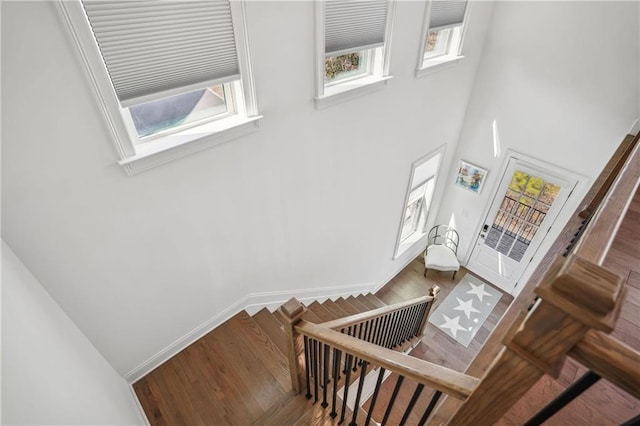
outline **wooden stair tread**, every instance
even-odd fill
[[[348,302],[358,310],[358,313],[362,313],[370,310],[371,308],[367,305],[363,303],[359,300],[353,296],[349,296],[346,300]]]
[[[308,310],[312,312],[316,317],[320,319],[319,323],[329,321],[334,319],[333,314],[326,309],[323,305],[316,301],[315,301],[308,306]]]
[[[230,385],[239,388],[244,396],[248,393],[254,394],[258,400],[259,405],[263,410],[268,408],[276,401],[289,389],[290,381],[288,374],[288,368],[285,358],[244,310],[224,323],[214,331],[218,331],[218,342],[208,342],[207,349],[220,356],[220,370],[227,372],[233,371],[235,375],[230,375]],[[251,389],[263,386],[274,389],[265,389],[264,395],[260,394],[259,399]]]
[[[409,299],[398,293],[390,286],[385,286],[375,294],[377,298],[387,305],[404,302]]]
[[[342,318],[350,315],[342,309],[337,303],[329,299],[326,300],[326,301],[322,303],[322,306],[334,317],[331,319],[335,319]]]
[[[243,341],[250,350],[261,362],[268,370],[276,381],[281,385],[283,389],[288,389],[290,385],[290,380],[288,366],[286,357],[276,346],[270,338],[266,335],[255,321],[250,317],[246,311],[242,311],[230,319],[226,322],[235,334],[234,337]]]
[[[360,313],[360,310],[353,305],[345,299],[341,297],[335,301],[337,305],[341,308],[349,315],[354,315]]]
[[[232,322],[244,318],[251,319],[245,311],[224,323],[188,347],[134,384],[135,393],[142,396],[140,400],[152,424],[239,424],[248,424],[281,398],[289,387],[284,387],[282,374],[273,374],[265,363],[263,352],[246,343],[248,336],[256,332],[247,329],[239,334]],[[279,352],[271,341],[274,350],[268,352],[270,356]],[[264,388],[263,392],[258,393],[253,391],[255,387]],[[286,369],[285,361],[280,353],[279,357]],[[255,321],[252,328],[260,330]],[[268,339],[264,336],[265,346]],[[288,374],[283,378],[288,380]]]
[[[307,321],[319,324],[323,322],[321,318],[317,316],[314,312],[308,309],[305,313],[302,318]]]
[[[338,415],[335,419],[330,416],[331,408],[330,406],[325,409],[321,408],[320,401],[308,409],[305,413],[295,424],[297,426],[312,426],[339,425],[340,415],[342,411],[338,411]],[[349,424],[352,418],[353,412],[347,407],[345,411],[345,418],[342,424],[346,425]],[[366,418],[366,414],[360,408],[357,419],[358,424],[362,424]],[[342,409],[341,401],[338,405],[340,410]]]
[[[276,316],[276,314],[270,312],[267,308],[264,308],[257,313],[253,315],[253,319],[264,332],[273,342],[283,355],[287,354],[288,346],[288,340],[286,332],[284,331],[283,324]]]
[[[367,293],[369,294],[364,295],[364,298],[372,304],[377,306],[376,307],[378,308],[387,306],[388,305],[381,300],[375,295],[371,293]]]
[[[315,403],[313,399],[307,400],[303,393],[297,394],[293,391],[289,391],[283,398],[251,424],[258,426],[306,425],[338,425],[339,416],[334,419],[330,417],[331,405],[325,409],[321,407],[321,400]],[[346,409],[345,421],[350,420],[352,416],[352,410]],[[360,422],[366,418],[366,413],[360,410],[358,416]],[[338,400],[338,410],[342,407],[341,402]]]
[[[369,310],[378,308],[379,306],[376,305],[369,300],[368,299],[366,296],[361,294],[362,295],[358,295],[356,298],[360,303],[366,306]]]

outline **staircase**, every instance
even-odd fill
[[[424,282],[408,278],[409,287],[387,285],[377,294],[311,303],[306,309],[293,298],[275,314],[264,309],[252,316],[242,311],[134,384],[134,388],[151,424],[204,425],[288,425],[365,424],[364,417],[371,415],[376,424],[424,424],[441,393],[450,395],[438,408],[432,423],[492,425],[499,421],[541,378],[557,376],[565,359],[575,359],[591,370],[531,418],[527,424],[541,424],[601,377],[640,400],[640,351],[611,334],[625,302],[625,276],[631,281],[631,273],[620,275],[605,269],[612,244],[620,236],[625,245],[631,240],[617,231],[620,218],[624,217],[640,182],[640,134],[633,139],[628,159],[607,191],[595,210],[590,210],[584,232],[577,230],[572,218],[539,269],[540,273],[524,289],[530,292],[535,288],[536,301],[524,311],[520,309],[531,294],[523,291],[465,374],[443,366],[444,362],[432,363],[392,351],[416,344],[414,337],[420,336],[434,297],[425,295]],[[339,386],[356,383],[361,404],[353,404],[354,411],[332,401]],[[384,377],[384,369],[394,372],[381,387],[379,378],[372,401],[361,391],[371,364],[381,368],[371,376]],[[408,273],[410,277],[419,262],[415,262],[388,284]],[[420,342],[412,354],[418,354],[427,350]],[[623,424],[640,424],[640,414]],[[592,198],[597,188],[593,187],[585,201]],[[454,357],[459,350],[453,349],[446,354]],[[372,410],[376,394],[381,401]],[[421,294],[423,299],[405,302]],[[434,393],[431,400],[423,391]],[[565,256],[555,256],[558,248]],[[564,248],[573,234],[569,249]],[[375,330],[372,341],[369,330]],[[330,385],[334,390],[327,396]]]
[[[151,424],[264,425],[337,425],[340,417],[332,418],[328,409],[324,409],[312,399],[307,399],[304,392],[298,394],[291,390],[291,379],[286,355],[290,344],[279,313],[264,308],[252,316],[245,311],[240,312],[134,384],[134,389]],[[381,299],[372,294],[310,303],[302,318],[308,322],[318,324],[388,306]],[[420,350],[420,339],[414,338],[397,349],[406,350],[416,346]],[[388,394],[397,379],[393,374],[380,391]],[[358,415],[361,425],[367,414],[361,411]],[[380,419],[383,413],[375,410],[373,420]],[[344,416],[350,420],[353,412],[347,408]],[[398,295],[388,294],[384,298],[395,301]],[[389,419],[393,419],[399,415],[394,412]],[[354,372],[351,382],[358,378]]]

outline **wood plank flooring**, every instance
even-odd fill
[[[134,389],[152,425],[180,425],[203,424],[209,425],[292,424],[336,424],[324,410],[320,410],[301,395],[293,395],[290,391],[290,381],[284,352],[286,343],[284,331],[275,315],[266,310],[262,310],[252,317],[242,311],[134,384]],[[310,304],[304,318],[313,322],[321,322],[425,295],[434,284],[442,289],[433,310],[464,275],[462,270],[455,281],[451,281],[451,274],[432,271],[424,279],[422,258],[417,258],[374,296],[370,294]],[[434,362],[463,371],[510,302],[511,296],[504,296],[470,346],[465,348],[429,323],[424,338],[410,354]],[[399,421],[402,413],[398,407],[407,404],[417,384],[408,383],[399,396],[396,408],[391,414],[390,424]],[[429,401],[432,390],[425,389],[410,420],[416,422]],[[390,394],[394,381],[392,377],[383,385],[381,399]]]
[[[510,295],[503,294],[500,300],[467,348],[462,345],[430,323],[427,323],[424,336],[419,344],[408,354],[458,371],[464,372],[481,347],[500,318],[504,313],[513,299]],[[437,285],[441,290],[431,312],[433,312],[437,307],[463,278],[466,273],[472,274],[463,268],[457,273],[455,281],[451,279],[452,274],[448,272],[429,271],[423,278],[424,264],[421,258],[417,258],[376,294],[379,298],[388,303],[396,303],[400,301],[425,295],[433,285]],[[397,397],[397,402],[390,414],[388,424],[399,424],[404,413],[404,409],[411,399],[418,384],[407,382],[402,387]],[[425,388],[421,393],[407,421],[409,425],[417,424],[430,401],[434,390]],[[381,389],[380,401],[385,401],[389,400],[398,377],[393,373],[384,383]],[[385,414],[385,407],[376,405],[373,414],[373,419],[380,422]],[[371,402],[369,399],[363,406],[364,411],[368,411]]]

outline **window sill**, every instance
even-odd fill
[[[445,56],[441,57],[437,57],[432,59],[425,60],[423,63],[423,66],[416,71],[416,77],[419,78],[432,73],[451,66],[459,61],[465,57],[463,56]]]
[[[336,85],[325,89],[325,93],[321,96],[316,97],[315,100],[316,108],[320,109],[329,106],[381,89],[393,76],[378,77],[376,76],[370,76]]]
[[[131,175],[139,173],[168,162],[220,144],[255,131],[262,116],[243,117],[237,115],[226,119],[216,121],[198,126],[145,143],[140,144],[135,146],[135,154],[119,161],[118,164],[124,167],[127,173]]]
[[[411,235],[401,242],[399,246],[396,254],[393,258],[394,260],[398,258],[411,248],[418,242],[422,240],[427,234],[424,232],[416,231]]]

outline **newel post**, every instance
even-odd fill
[[[292,385],[292,389],[297,393],[301,392],[298,357],[297,356],[296,345],[298,334],[295,329],[295,326],[300,320],[306,311],[304,305],[295,298],[292,298],[278,309],[281,315],[281,319],[284,325],[284,329],[288,336],[289,346],[287,350],[287,355]]]
[[[608,332],[612,331],[619,313],[623,296],[622,279],[601,267],[574,255],[567,259],[558,257],[535,291],[540,298],[529,313],[516,320],[504,341],[505,346],[484,375],[476,388],[447,423],[451,425],[491,425],[498,421],[545,373],[557,379],[568,352],[580,341],[590,329]]]
[[[438,294],[441,288],[435,285],[429,290],[429,296],[434,298],[432,301],[427,302],[425,311],[421,319],[420,327],[418,328],[419,332],[417,336],[424,336],[424,331],[427,325],[427,322],[430,311],[436,299]]]

